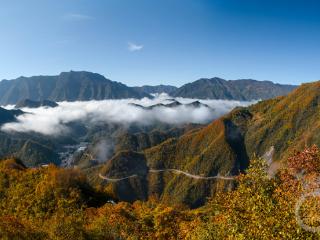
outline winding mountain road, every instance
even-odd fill
[[[196,179],[199,180],[208,180],[215,179],[230,180],[234,180],[235,178],[235,176],[219,176],[221,175],[211,176],[207,177],[198,175],[191,174],[187,172],[181,170],[175,169],[149,169],[149,173],[169,172],[171,172],[177,174],[182,174],[190,178]],[[138,175],[136,174],[121,178],[111,178],[104,176],[103,177],[100,173],[99,176],[99,177],[110,182],[116,182],[121,181],[126,179],[138,177]]]
[[[160,169],[158,170],[154,169],[150,169],[149,171],[150,173],[167,172],[165,171],[172,172],[178,174],[182,174],[190,178],[197,179],[201,179],[206,180],[215,179],[232,180],[235,178],[232,176],[229,177],[225,176],[218,176],[220,175],[206,177],[204,176],[191,174],[187,172],[181,170],[175,169]]]
[[[138,175],[136,175],[136,174],[121,178],[111,178],[104,176],[99,173],[99,177],[102,179],[106,180],[110,182],[116,182],[121,181],[126,179],[138,177]]]

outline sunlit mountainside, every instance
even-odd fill
[[[320,1],[234,0],[170,0],[108,1],[86,0],[70,1],[13,0],[1,1],[0,16],[0,240],[288,240],[320,239],[320,18]]]
[[[47,219],[36,229],[28,221],[40,221],[41,211],[49,218],[59,218],[59,201],[72,201],[64,208],[71,212],[77,211],[80,215],[75,218],[68,214],[68,218],[73,219],[65,233],[59,232],[65,237],[75,227],[86,236],[92,235],[90,228],[100,228],[95,226],[84,227],[85,222],[76,223],[86,208],[92,207],[100,211],[115,211],[111,208],[143,208],[148,207],[151,212],[158,211],[151,206],[158,205],[173,211],[179,211],[179,221],[184,224],[184,214],[190,215],[189,222],[198,221],[196,211],[187,208],[200,208],[201,215],[209,216],[205,209],[210,208],[212,203],[240,191],[246,179],[251,177],[249,170],[253,160],[262,157],[259,164],[265,164],[265,172],[256,165],[251,166],[262,175],[257,178],[269,176],[267,184],[271,184],[278,176],[278,172],[288,168],[287,159],[297,150],[303,150],[306,145],[319,144],[317,122],[319,109],[319,82],[302,85],[287,95],[263,101],[248,101],[204,99],[173,97],[167,94],[152,94],[145,92],[146,97],[141,99],[97,100],[89,97],[89,101],[57,102],[50,100],[18,100],[15,106],[11,105],[1,109],[2,129],[1,134],[2,156],[13,158],[3,162],[3,198],[17,198],[13,194],[21,194],[5,183],[9,181],[18,181],[27,185],[21,188],[21,192],[30,192],[30,198],[4,206],[4,216],[11,215],[3,221],[9,221],[6,227],[18,220],[23,228],[11,230],[4,226],[1,230],[12,236],[19,234],[42,236],[55,236],[57,230],[46,228]],[[30,175],[40,179],[52,178],[53,186],[44,180],[45,187],[51,186],[50,192],[58,194],[54,196],[45,191],[43,197],[49,201],[53,201],[52,210],[48,210],[49,205],[39,212],[39,216],[29,212],[13,214],[10,209],[24,204],[38,208],[41,200],[33,199],[36,189],[32,184],[40,184],[39,180],[28,180]],[[130,233],[116,230],[110,225],[110,232],[101,233],[100,237],[106,234],[112,238]],[[159,229],[154,226],[150,237],[158,234]],[[22,224],[20,214],[24,214],[29,220]],[[183,234],[179,231],[164,234],[172,239],[173,234]],[[129,205],[138,200],[146,201],[138,205]],[[239,197],[248,198],[244,193],[239,192]],[[216,234],[224,234],[219,226]],[[133,215],[138,209],[128,210]],[[55,164],[60,167],[48,166],[46,164]],[[126,206],[118,201],[129,202]],[[132,221],[132,227],[139,227]],[[20,173],[19,180],[14,178]],[[84,74],[72,72],[68,74]],[[143,233],[137,232],[136,237]]]

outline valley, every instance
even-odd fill
[[[105,1],[90,0],[64,1],[12,1],[1,1],[0,20],[0,240],[305,240],[320,240],[320,79],[320,0],[302,1],[175,0]]]
[[[35,145],[29,151],[34,148],[35,155],[12,153],[30,166],[39,166],[43,164],[54,163],[66,168],[80,168],[87,174],[90,184],[108,189],[116,199],[127,201],[145,200],[154,194],[165,202],[180,203],[193,207],[198,207],[204,204],[207,198],[224,189],[233,188],[233,178],[246,170],[252,157],[265,155],[271,147],[274,147],[273,161],[277,162],[287,155],[285,149],[291,152],[290,148],[282,143],[290,141],[294,143],[299,141],[290,138],[286,141],[280,140],[281,143],[264,141],[262,146],[255,139],[263,137],[267,139],[277,139],[260,132],[265,128],[263,124],[272,124],[267,120],[261,121],[272,115],[272,109],[291,98],[301,104],[303,100],[297,100],[301,91],[310,91],[310,101],[315,101],[317,94],[312,98],[312,89],[317,88],[317,83],[302,86],[287,96],[259,102],[242,102],[231,100],[200,100],[169,96],[165,93],[155,94],[152,98],[112,100],[72,102],[59,102],[46,107],[35,101],[20,101],[21,110],[6,110],[10,111],[21,111],[15,122],[4,123],[2,127],[5,136],[22,136],[34,138]],[[39,162],[39,155],[46,157],[46,150],[37,146],[39,142],[50,149],[55,160]],[[300,111],[286,108],[282,111]],[[70,74],[87,74],[82,72],[78,73],[71,72]],[[127,116],[117,114],[124,111]],[[32,163],[33,156],[38,159]],[[302,147],[294,146],[295,150]],[[5,151],[2,156],[8,156]],[[255,130],[258,124],[259,131]],[[300,90],[306,88],[311,90]]]
[[[288,95],[262,101],[243,102],[226,100],[212,100],[177,98],[164,94],[156,94],[150,99],[132,99],[72,102],[58,102],[53,106],[42,106],[36,102],[29,102],[20,109],[10,107],[3,109],[4,117],[0,138],[2,146],[8,146],[7,152],[4,147],[1,153],[4,159],[11,155],[15,160],[3,160],[4,171],[22,171],[9,169],[23,169],[28,176],[30,170],[53,177],[55,182],[50,184],[59,185],[62,190],[66,187],[77,186],[75,191],[82,191],[84,204],[100,209],[100,203],[111,209],[119,207],[122,209],[124,203],[145,208],[156,201],[156,206],[166,206],[179,211],[179,217],[188,214],[191,221],[199,221],[197,210],[201,212],[202,217],[216,218],[207,212],[207,208],[228,208],[233,215],[237,211],[224,203],[232,204],[233,199],[251,199],[243,192],[248,180],[252,184],[257,182],[257,188],[270,187],[273,181],[281,176],[288,177],[285,172],[295,151],[302,151],[306,145],[319,144],[318,124],[320,109],[320,82],[302,84]],[[219,224],[218,234],[224,233]],[[43,186],[50,187],[46,179]],[[281,180],[276,180],[280,182],[277,188],[282,188]],[[258,174],[250,172],[253,167]],[[138,230],[137,235],[145,233]],[[146,211],[157,211],[152,208]],[[131,224],[128,218],[126,224]],[[132,208],[128,213],[133,214]],[[193,114],[199,116],[194,119]],[[307,160],[314,159],[314,155]],[[73,196],[64,195],[69,198]]]

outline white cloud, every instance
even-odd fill
[[[90,20],[94,18],[88,15],[76,13],[67,13],[69,14],[65,14],[63,17],[63,19],[73,21],[75,21]]]
[[[27,108],[21,109],[27,113],[17,117],[17,122],[8,123],[2,126],[1,130],[8,132],[14,131],[17,132],[34,132],[41,133],[45,135],[60,135],[67,134],[69,130],[66,124],[77,121],[82,121],[88,126],[92,126],[103,123],[118,123],[128,125],[135,123],[144,125],[148,125],[156,122],[160,122],[172,124],[195,123],[207,123],[216,118],[228,112],[237,106],[249,105],[254,102],[246,102],[222,100],[198,100],[211,107],[209,108],[202,106],[198,108],[184,105],[172,108],[158,107],[148,110],[135,106],[129,103],[134,103],[144,106],[148,106],[160,103],[168,103],[172,102],[167,94],[161,94],[152,99],[145,98],[140,100],[133,99],[90,101],[64,102],[60,102],[58,107],[52,108],[43,108],[43,107],[31,109]],[[193,102],[198,99],[177,98],[178,101],[185,104]]]
[[[137,51],[138,51],[142,50],[144,46],[142,45],[140,45],[130,42],[128,44],[128,50],[132,52]]]

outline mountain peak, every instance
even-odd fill
[[[0,104],[2,105],[15,104],[22,100],[27,99],[34,101],[48,100],[55,101],[80,101],[95,100],[112,99],[135,98],[139,99],[145,97],[151,98],[151,96],[144,92],[140,92],[121,83],[106,79],[103,75],[86,71],[70,71],[68,72],[62,72],[56,76],[41,76],[25,77],[3,82],[0,82]]]
[[[75,80],[82,80],[80,79],[86,78],[90,80],[98,80],[111,81],[108,79],[104,77],[106,76],[100,75],[102,74],[86,71],[74,71],[72,70],[68,72],[61,72],[59,75],[60,78],[71,78]]]

